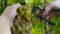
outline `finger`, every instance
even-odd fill
[[[48,13],[48,11],[46,11],[42,14],[45,15],[49,14]]]

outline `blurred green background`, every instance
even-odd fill
[[[56,20],[55,18],[58,16],[54,16],[52,20],[50,21],[55,22],[56,25],[54,26],[49,27],[48,25],[44,25],[44,24],[37,20],[37,16],[36,18],[34,14],[33,15],[31,18],[33,22],[30,22],[33,24],[30,24],[31,26],[30,34],[60,34],[60,18],[59,16]],[[17,2],[22,3],[28,4],[30,8],[29,11],[32,12],[32,8],[30,7],[37,6],[42,7],[47,3],[51,2],[52,1],[56,1],[54,0],[0,0],[0,16],[2,14],[5,8],[3,2],[8,1],[6,2],[7,6],[17,3]],[[29,14],[28,11],[27,13]]]

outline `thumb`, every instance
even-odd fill
[[[21,7],[20,3],[17,3],[11,6],[15,9],[16,9],[20,7]]]

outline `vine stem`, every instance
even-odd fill
[[[3,4],[4,10],[7,6],[7,0],[3,0]]]

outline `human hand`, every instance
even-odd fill
[[[4,11],[0,17],[0,34],[11,34],[10,27],[11,29],[12,23],[17,13],[17,9],[22,6],[18,3],[7,7]]]

